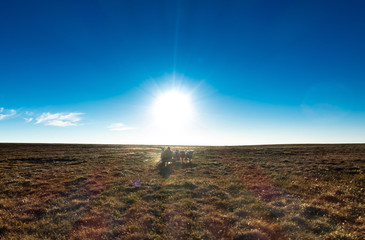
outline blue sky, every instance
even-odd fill
[[[104,1],[56,1],[1,1],[0,6],[0,142],[37,142],[175,144],[228,145],[251,144],[365,142],[365,99],[363,94],[365,87],[365,20],[363,1],[193,1]],[[182,122],[187,113],[177,111],[183,107],[174,105],[166,107],[167,116],[155,117],[154,109],[159,97],[173,90],[188,96],[192,116]],[[173,124],[163,126],[157,123],[171,116]]]

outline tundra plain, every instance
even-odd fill
[[[350,239],[365,239],[365,144],[333,145],[283,145],[224,147],[196,146],[170,146],[172,150],[195,150],[192,164],[172,164],[165,168],[159,165],[160,146],[36,144],[4,144],[0,145],[0,239]]]

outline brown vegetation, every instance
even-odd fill
[[[193,149],[195,155],[191,164],[177,164],[164,167],[157,164],[160,155],[159,146],[93,145],[0,144],[0,239],[365,239],[365,224],[364,191],[365,145],[309,145],[218,147],[192,147],[170,146],[174,149]],[[140,184],[133,184],[137,179]]]

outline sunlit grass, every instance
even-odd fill
[[[64,145],[10,145],[2,144],[0,154],[0,238],[5,239],[289,239],[364,239],[364,145],[320,146],[212,147],[188,147],[196,151],[192,164],[176,164],[163,168],[156,163],[159,158],[158,146]],[[139,180],[140,186],[132,185],[134,180]],[[172,149],[185,148],[172,146]]]

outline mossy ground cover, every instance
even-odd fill
[[[174,150],[194,150],[195,154],[191,164],[176,163],[165,167],[158,164],[160,154],[158,146],[102,145],[48,145],[26,144],[0,144],[0,239],[7,239],[364,239],[365,225],[364,191],[365,145],[313,145],[214,147],[170,146]]]

